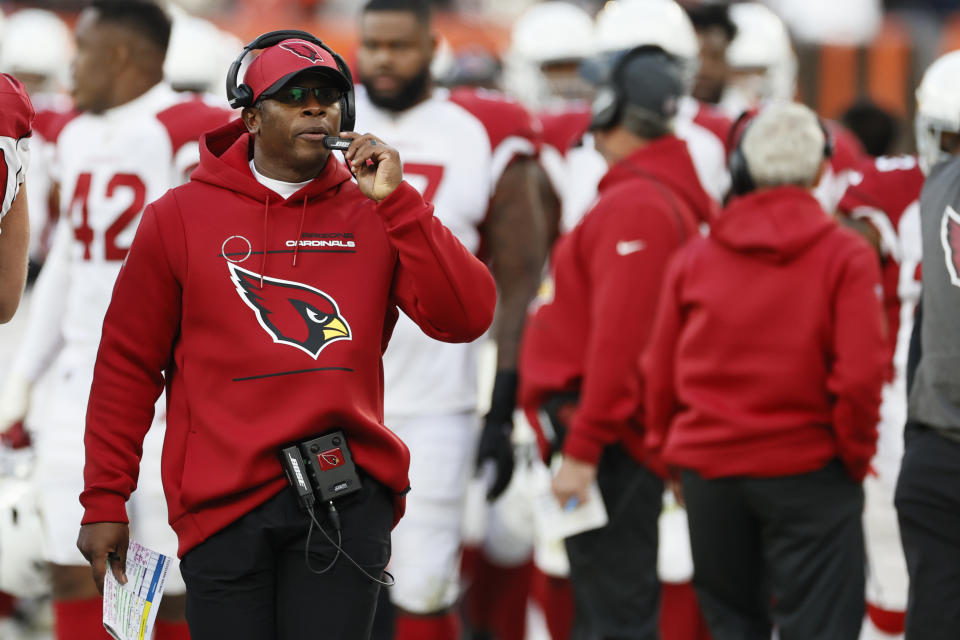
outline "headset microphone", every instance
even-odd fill
[[[335,136],[325,136],[322,141],[324,147],[330,150],[335,150],[346,151],[352,143],[352,140]]]

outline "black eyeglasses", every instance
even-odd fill
[[[338,101],[342,97],[343,93],[340,89],[333,87],[284,87],[269,97],[284,104],[300,106],[306,104],[311,92],[318,102],[323,105],[330,105]]]

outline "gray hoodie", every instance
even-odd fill
[[[922,271],[923,287],[920,334],[921,354],[908,396],[908,420],[929,426],[949,438],[960,441],[960,155],[935,166],[924,186],[921,197],[921,216],[923,251]]]

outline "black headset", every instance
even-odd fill
[[[599,109],[592,114],[591,129],[607,129],[614,126],[620,121],[624,104],[626,100],[622,87],[621,75],[628,62],[634,57],[635,50],[631,50],[622,54],[615,63],[604,83],[599,90],[593,104],[599,105]]]
[[[639,55],[654,53],[659,53],[672,62],[671,56],[659,47],[652,45],[641,45],[620,54],[609,74],[598,91],[594,103],[594,112],[592,108],[591,129],[608,129],[619,123],[622,119],[625,106],[628,100],[624,90],[625,81],[621,77],[629,63]]]
[[[592,114],[591,129],[607,129],[615,125],[619,122],[625,99],[620,88],[620,75],[631,55],[627,52],[617,60],[604,84],[599,90],[593,104],[599,105],[599,109]]]
[[[744,111],[737,119],[729,130],[727,141],[727,147],[733,147],[728,157],[728,169],[731,180],[729,195],[734,196],[744,195],[756,189],[756,185],[750,172],[748,164],[742,149],[742,143],[751,120],[758,114],[753,111]],[[825,139],[822,155],[823,159],[828,159],[832,157],[834,152],[834,140],[823,120],[818,115],[817,120]]]
[[[239,70],[245,57],[250,51],[269,48],[287,39],[301,39],[315,44],[331,54],[339,70],[348,80],[350,87],[340,99],[341,118],[340,131],[353,131],[356,123],[356,112],[355,93],[353,87],[353,78],[349,68],[344,59],[312,34],[299,30],[278,30],[262,34],[246,46],[230,67],[226,79],[226,92],[231,108],[252,107],[254,97],[252,88],[246,84],[238,84]]]

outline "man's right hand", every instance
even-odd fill
[[[77,547],[91,565],[94,579],[98,590],[102,595],[105,573],[109,562],[115,578],[121,584],[125,584],[127,580],[125,572],[126,556],[129,540],[129,526],[125,523],[103,522],[82,525],[78,536]]]
[[[23,421],[28,411],[31,388],[30,382],[22,375],[16,372],[12,372],[7,377],[0,392],[0,433],[5,432],[16,423]]]

